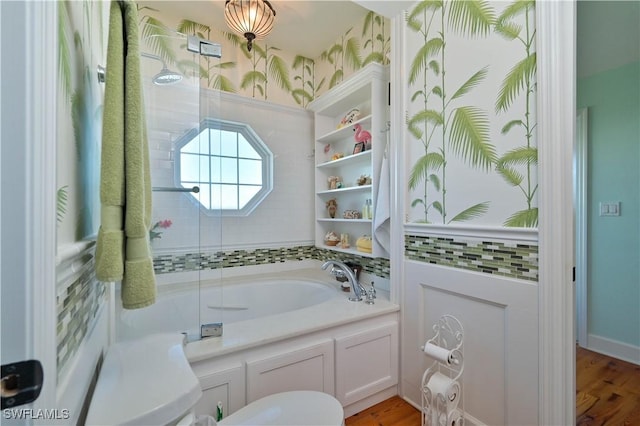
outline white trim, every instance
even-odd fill
[[[370,63],[358,72],[353,74],[329,91],[324,93],[308,104],[307,109],[313,111],[321,111],[329,107],[335,103],[336,99],[341,99],[346,97],[354,91],[366,85],[372,80],[386,80],[389,66],[384,66],[378,63]]]
[[[40,360],[44,368],[45,376],[42,392],[34,405],[34,409],[55,407],[56,378],[56,325],[57,321],[55,297],[56,209],[56,146],[55,142],[57,101],[57,66],[50,66],[57,63],[58,41],[57,2],[27,2],[23,37],[16,36],[16,40],[25,40],[24,48],[26,63],[26,97],[25,126],[27,154],[26,165],[26,212],[27,234],[26,238],[27,268],[26,292],[31,305],[27,333],[31,333],[30,338],[34,357]]]
[[[590,350],[625,361],[639,365],[640,365],[640,347],[593,334],[588,334],[588,338],[586,348]]]
[[[201,93],[210,94],[214,96],[218,96],[222,102],[227,102],[239,105],[245,105],[261,109],[270,113],[277,112],[299,115],[312,120],[314,114],[310,111],[301,107],[294,107],[282,104],[278,104],[271,102],[254,98],[243,96],[233,93],[216,90],[212,89],[200,88]]]
[[[418,235],[440,235],[450,237],[455,237],[481,239],[516,241],[531,243],[538,243],[538,230],[534,228],[520,228],[494,227],[471,225],[447,225],[425,224],[419,224],[405,223],[404,228],[405,234]]]
[[[539,424],[551,425],[560,424],[574,424],[576,411],[575,392],[574,290],[572,282],[573,250],[572,161],[576,105],[575,90],[576,80],[575,63],[576,5],[575,1],[541,1],[536,4],[537,87],[538,91],[537,103],[539,167],[539,254],[540,258],[539,293]]]
[[[576,327],[579,346],[587,347],[588,321],[587,299],[588,295],[588,272],[587,268],[588,262],[587,255],[588,244],[587,235],[588,213],[588,192],[587,187],[588,165],[588,112],[587,107],[579,110],[577,114],[576,129],[575,162],[574,167],[575,177],[574,181],[575,187],[575,193],[574,197],[576,226],[575,231],[576,299]]]
[[[80,241],[73,243],[68,244],[57,248],[58,252],[56,258],[56,265],[61,266],[66,263],[71,261],[75,261],[77,257],[91,246],[95,245],[95,241],[91,240],[86,240],[84,241]]]
[[[406,51],[405,12],[403,11],[391,20],[391,55],[390,78],[392,89],[390,95],[391,104],[390,109],[390,145],[388,150],[390,173],[390,232],[391,236],[390,261],[390,301],[400,304],[404,285],[404,236],[402,232],[403,220],[405,216],[404,166],[405,162],[405,136],[406,129],[404,125],[405,104],[407,85],[402,83],[405,75]]]

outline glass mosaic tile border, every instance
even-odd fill
[[[372,258],[328,250],[309,245],[283,248],[221,251],[205,253],[190,253],[174,255],[165,254],[154,257],[154,270],[156,274],[247,266],[279,263],[287,261],[318,260],[336,259],[343,261],[350,261],[362,265],[364,271],[383,278],[390,278],[390,265],[388,259],[380,258]]]
[[[485,273],[538,282],[538,246],[514,242],[480,241],[405,234],[405,255],[407,259]]]
[[[412,260],[532,281],[538,281],[538,246],[513,242],[480,241],[417,235],[405,235],[405,258]],[[156,274],[257,265],[292,261],[336,259],[345,262],[359,263],[363,267],[363,271],[382,278],[390,278],[390,261],[384,258],[373,258],[338,252],[309,245],[284,248],[221,251],[172,255],[159,255],[154,258],[154,269]],[[57,298],[57,362],[59,374],[78,349],[85,336],[90,329],[102,304],[106,302],[106,286],[96,280],[92,249],[89,250],[91,258],[74,276],[73,280]],[[87,252],[78,255],[77,259],[87,256]]]
[[[57,366],[58,378],[66,365],[79,348],[88,331],[92,328],[97,314],[102,304],[106,302],[106,285],[96,280],[93,253],[90,253],[90,260],[83,264],[82,268],[73,275],[72,282],[56,296],[57,314]],[[87,256],[87,253],[81,253],[75,258],[79,259]],[[64,283],[57,282],[59,286]]]

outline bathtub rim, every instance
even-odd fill
[[[400,311],[400,306],[387,300],[378,298],[374,305],[367,305],[362,302],[352,302],[345,298],[334,298],[312,307],[269,316],[258,319],[237,322],[226,325],[222,336],[207,338],[187,343],[185,352],[190,363],[203,361],[272,343],[286,340],[364,320]],[[320,324],[319,318],[326,320]]]
[[[205,282],[205,287],[211,287],[245,282],[254,278],[273,280],[278,279],[292,280],[291,274],[301,272],[307,280],[336,288],[338,288],[338,283],[325,271],[320,268],[321,262],[316,260],[306,260],[304,261],[288,261],[276,264],[243,266],[235,268],[231,267],[212,270],[174,272],[156,275],[156,288],[158,296],[170,295],[174,293],[197,289],[201,282]],[[117,282],[115,287],[116,301],[120,301],[121,283]],[[116,303],[117,310],[122,308],[121,304]]]
[[[204,277],[210,279],[220,277],[227,282],[245,282],[254,278],[267,279],[301,279],[318,282],[335,288],[336,297],[316,305],[292,311],[255,319],[226,324],[222,336],[207,338],[190,342],[186,345],[185,350],[189,362],[194,363],[264,345],[379,316],[400,311],[400,306],[389,301],[389,292],[378,287],[378,297],[374,305],[367,305],[363,302],[348,302],[348,293],[342,291],[339,283],[327,272],[320,268],[321,262],[317,260],[289,261],[276,264],[247,266],[217,270],[191,271],[165,274],[158,284],[158,295],[168,295],[186,290],[184,285],[176,285],[181,277]],[[191,278],[190,285],[199,285]],[[117,294],[121,290],[118,285]]]

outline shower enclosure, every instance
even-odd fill
[[[158,302],[147,309],[163,309],[154,324],[139,324],[141,317],[137,311],[119,310],[120,322],[128,327],[118,335],[118,339],[135,337],[136,329],[157,332],[185,332],[191,340],[200,338],[203,324],[224,322],[224,309],[215,314],[209,306],[213,304],[222,304],[224,293],[222,285],[208,291],[208,301],[203,301],[201,295],[203,277],[209,280],[219,278],[221,269],[215,266],[221,242],[220,216],[212,206],[220,205],[222,194],[212,190],[212,176],[220,166],[220,156],[215,152],[221,150],[220,133],[210,130],[218,112],[219,92],[201,88],[202,72],[215,73],[220,61],[220,49],[218,44],[159,28],[144,33],[155,34],[141,40],[141,69],[149,146],[153,198],[152,225],[150,236],[158,287]],[[181,303],[164,303],[162,295],[181,290]],[[204,333],[218,332],[205,327]]]

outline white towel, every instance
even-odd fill
[[[382,248],[386,251],[388,256],[390,253],[390,244],[391,240],[390,227],[390,173],[387,155],[384,155],[381,164],[376,201],[376,208],[374,217],[374,233],[375,239]]]

